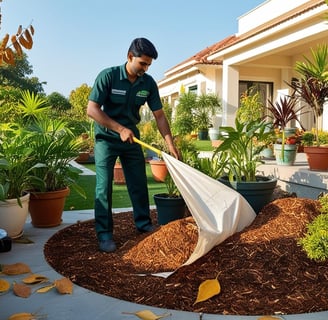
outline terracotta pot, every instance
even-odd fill
[[[30,196],[30,194],[27,194],[20,198],[22,205],[22,207],[18,205],[17,199],[9,199],[5,201],[0,201],[0,227],[6,231],[9,237],[15,239],[21,237],[23,233],[23,229],[28,215],[28,207]]]
[[[121,163],[115,163],[114,170],[114,184],[121,185],[125,184],[126,183],[124,174],[123,169]]]
[[[66,188],[61,190],[48,192],[35,192],[31,193],[29,206],[29,210],[31,218],[33,227],[54,227],[60,225],[62,221],[62,215],[64,208],[66,197],[70,194],[70,189]]]
[[[304,146],[304,152],[306,155],[309,166],[309,169],[313,171],[328,171],[328,147],[307,146]]]
[[[89,157],[90,153],[88,152],[79,152],[79,154],[77,158],[74,160],[78,163],[87,163],[89,161]]]
[[[164,161],[162,160],[150,160],[149,162],[154,180],[160,182],[164,182],[166,177],[168,173],[168,170]]]

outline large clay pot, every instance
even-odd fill
[[[116,162],[114,168],[114,184],[119,185],[124,185],[126,183],[124,173],[122,166],[120,162]]]
[[[20,198],[21,204],[22,206],[19,205],[17,199],[9,199],[5,201],[0,201],[0,228],[5,230],[10,238],[15,239],[21,237],[23,233],[23,229],[28,215],[28,209],[30,194],[27,194]]]
[[[309,169],[313,171],[328,171],[328,147],[308,146],[304,146],[304,152],[306,155],[309,166]]]
[[[66,188],[61,190],[48,192],[35,192],[31,193],[29,206],[29,210],[31,218],[33,227],[54,227],[60,225],[62,221],[62,214],[64,209],[66,197],[70,194],[70,188]]]
[[[149,162],[151,169],[152,175],[155,181],[160,182],[164,182],[166,177],[168,173],[168,170],[164,161],[162,160],[153,160],[155,159],[149,161]]]

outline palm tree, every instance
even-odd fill
[[[312,56],[311,59],[304,56],[305,61],[301,62],[296,62],[295,69],[300,75],[300,79],[289,84],[299,95],[301,99],[309,105],[313,112],[315,120],[316,132],[315,132],[317,144],[318,142],[319,118],[323,112],[323,106],[328,97],[328,44],[321,44],[315,49],[311,49]]]

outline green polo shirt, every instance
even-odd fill
[[[124,63],[124,65],[107,68],[100,72],[97,77],[89,97],[89,100],[93,101],[102,106],[102,110],[110,117],[121,124],[132,129],[140,122],[140,116],[139,111],[141,106],[147,103],[150,109],[154,111],[161,109],[162,105],[156,82],[151,76],[145,73],[143,76],[137,78],[137,80],[132,84],[128,79]],[[109,131],[99,126],[103,131],[107,132]]]

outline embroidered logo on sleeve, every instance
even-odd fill
[[[142,97],[143,98],[148,97],[149,93],[149,91],[145,90],[140,90],[142,91],[138,91],[136,95],[138,97]]]
[[[121,95],[126,95],[126,90],[121,90],[112,88],[112,94]]]

